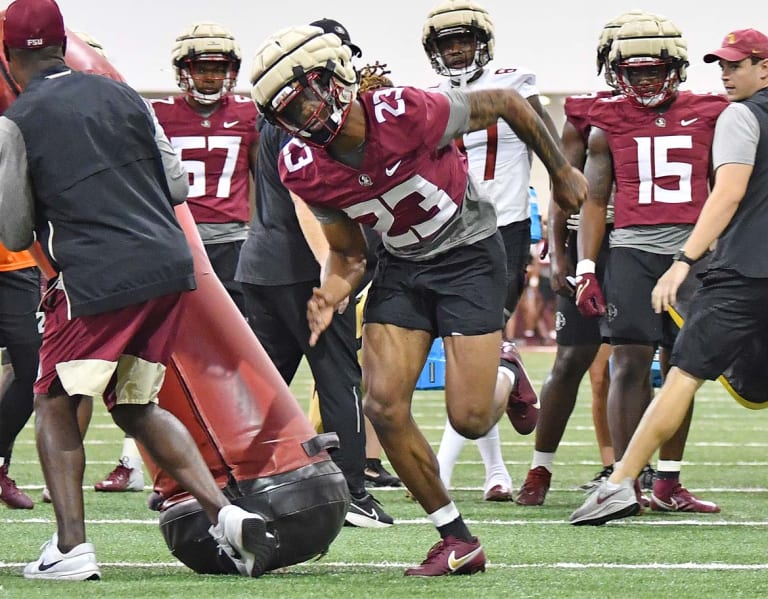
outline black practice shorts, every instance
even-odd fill
[[[712,270],[703,275],[700,287],[694,292],[685,322],[674,346],[669,363],[700,379],[714,380],[730,366],[751,343],[754,338],[762,339],[763,347],[768,336],[768,279],[747,278],[732,270]]]
[[[494,235],[471,245],[454,248],[431,259],[423,261],[404,260],[382,251],[364,310],[364,323],[392,324],[404,328],[431,332],[435,336],[444,337],[456,334],[467,335],[479,335],[501,330],[503,323],[506,259],[501,234],[497,231]]]
[[[525,286],[527,268],[531,258],[531,238],[530,231],[531,223],[530,218],[526,220],[499,227],[502,237],[506,254],[506,267],[507,271],[506,284],[505,307],[510,313],[514,312]]]
[[[608,285],[606,290],[607,320],[612,345],[634,344],[672,347],[678,330],[668,313],[655,314],[651,302],[651,293],[657,281],[673,263],[673,256],[658,254],[627,247],[611,248],[607,268]]]
[[[40,285],[39,272],[37,268],[32,267],[14,271],[0,272],[0,347],[32,343],[39,343],[41,338],[37,317],[38,307],[40,300]]]
[[[558,345],[567,346],[592,346],[601,344],[609,335],[605,318],[590,318],[582,316],[575,304],[575,296],[564,297],[558,294],[555,318],[556,340]],[[604,294],[606,293],[607,283],[605,268],[609,253],[609,238],[610,228],[606,228],[606,232],[596,262],[596,275]],[[577,242],[578,238],[575,232],[570,233],[567,245],[568,255],[574,265],[578,262]]]

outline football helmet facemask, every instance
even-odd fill
[[[436,74],[458,79],[475,73],[492,60],[495,41],[493,23],[487,11],[472,0],[444,0],[431,10],[424,25],[422,35],[422,44]],[[456,67],[447,64],[439,46],[452,36],[474,36],[474,57],[469,63]]]
[[[234,88],[241,64],[241,54],[240,49],[233,36],[223,27],[215,23],[198,23],[186,30],[177,37],[172,51],[172,63],[175,71],[177,83],[180,89],[197,102],[204,105],[214,104],[231,92]],[[194,80],[195,76],[216,82],[211,89],[199,89]],[[209,64],[205,66],[200,63],[221,63],[217,69]],[[220,88],[217,82],[221,82]]]
[[[609,55],[610,66],[614,73],[620,90],[636,105],[647,108],[652,108],[665,104],[676,95],[680,83],[686,80],[686,69],[688,65],[687,44],[682,38],[680,30],[670,21],[663,18],[653,17],[636,19],[625,24],[618,30]]]
[[[336,34],[326,34],[320,27],[300,26],[284,29],[271,36],[257,49],[251,74],[252,96],[260,112],[270,121],[307,143],[322,147],[329,145],[342,128],[357,94],[358,84],[357,74],[352,64],[352,52]]]

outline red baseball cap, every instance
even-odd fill
[[[704,56],[704,62],[711,63],[721,59],[731,62],[738,62],[748,57],[768,58],[768,36],[754,29],[743,29],[734,31],[726,35],[720,48],[709,53]]]
[[[62,45],[66,38],[62,14],[58,6],[54,0],[16,0],[7,7],[4,19],[4,41],[6,46],[16,49],[33,50],[40,49],[45,47]]]

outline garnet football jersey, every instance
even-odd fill
[[[359,100],[365,114],[366,138],[362,163],[357,169],[335,160],[323,149],[306,145],[295,138],[284,147],[279,165],[281,179],[288,188],[311,206],[342,210],[351,218],[380,232],[385,246],[390,253],[407,259],[420,260],[429,258],[450,248],[475,242],[492,235],[496,228],[496,216],[492,205],[480,193],[468,175],[466,160],[454,143],[438,147],[447,127],[450,111],[450,101],[444,94],[427,92],[413,88],[385,88],[361,95]]]
[[[729,102],[722,96],[683,91],[664,113],[639,107],[622,96],[599,100],[594,103],[588,116],[592,126],[605,131],[612,155],[615,190],[615,228],[639,225],[670,224],[694,224],[708,195],[708,179],[711,162],[711,147],[716,119]]]
[[[490,198],[496,208],[498,225],[503,226],[530,218],[528,187],[530,181],[531,151],[504,120],[500,119],[496,124],[486,129],[465,134],[459,144],[460,148],[466,150],[470,170],[478,183]],[[460,89],[470,91],[488,89],[513,89],[525,98],[539,94],[534,73],[528,70],[519,68],[507,68],[491,69],[485,68],[477,79],[471,81]],[[449,79],[439,85],[440,90],[456,89]]]
[[[252,100],[243,96],[229,95],[225,96],[216,110],[208,117],[202,116],[191,107],[182,95],[152,100],[153,107],[166,134],[188,172],[190,187],[188,197],[189,208],[197,223],[212,223],[249,222],[249,148],[257,138],[256,123],[257,111]]]
[[[588,115],[590,109],[597,99],[604,98],[609,98],[614,96],[613,92],[609,91],[601,91],[594,93],[574,95],[566,97],[564,103],[564,112],[567,121],[573,125],[580,135],[586,145],[591,127]]]

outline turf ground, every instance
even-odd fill
[[[699,394],[683,472],[684,483],[697,494],[720,503],[723,512],[715,515],[650,514],[597,528],[569,526],[568,514],[581,503],[582,493],[576,489],[599,470],[589,411],[589,386],[585,383],[558,456],[551,490],[543,507],[531,508],[482,502],[483,469],[476,447],[468,442],[454,473],[455,500],[474,533],[481,537],[490,561],[486,574],[425,580],[404,578],[403,568],[421,561],[438,537],[418,505],[406,498],[402,489],[376,490],[375,495],[396,519],[396,526],[381,530],[344,528],[323,559],[256,578],[199,576],[175,561],[162,540],[154,513],[146,510],[145,493],[111,494],[95,493],[90,485],[112,469],[121,449],[122,437],[99,405],[86,441],[87,460],[85,493],[88,535],[96,548],[104,580],[96,583],[51,583],[27,581],[19,576],[24,563],[37,557],[39,545],[54,531],[52,506],[38,502],[32,512],[0,508],[0,598],[69,597],[174,597],[214,599],[236,597],[351,599],[380,597],[491,598],[539,597],[640,598],[766,597],[768,591],[766,455],[766,416],[740,407],[717,384],[707,384]],[[44,479],[36,460],[32,428],[29,424],[17,442],[12,473],[20,486],[38,500]],[[417,392],[413,413],[436,449],[446,416],[441,391]],[[530,464],[533,438],[516,435],[506,420],[501,423],[503,451],[515,485],[519,486]],[[553,353],[524,353],[527,367],[538,389],[550,368]],[[309,380],[304,368],[292,387],[302,402],[308,396]]]

